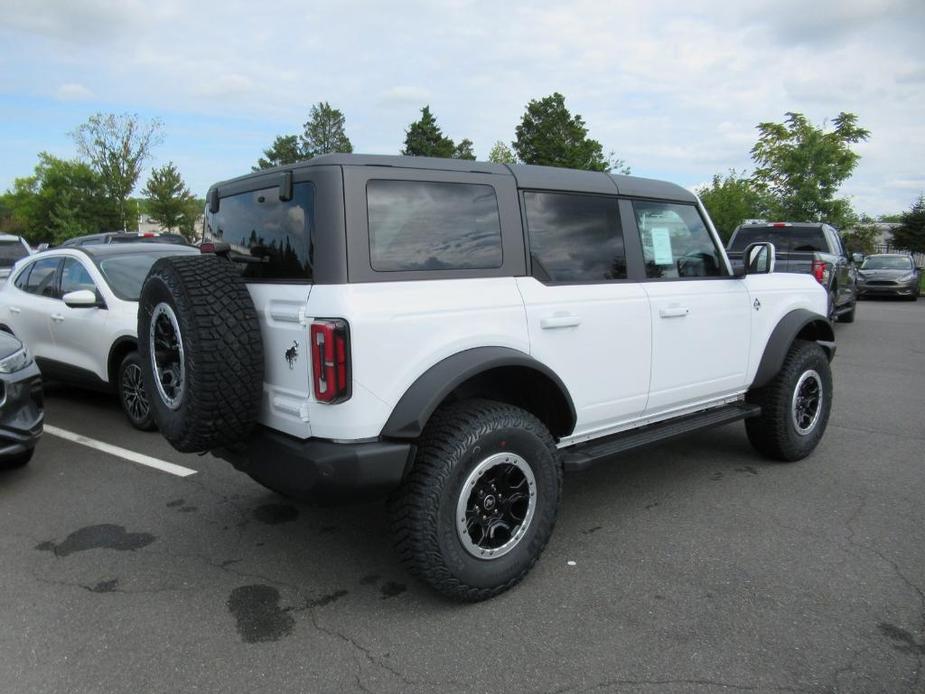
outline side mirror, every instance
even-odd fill
[[[95,292],[87,289],[83,289],[67,293],[62,298],[65,304],[71,308],[93,308],[99,306],[99,301]]]
[[[742,255],[745,274],[769,274],[774,272],[776,260],[776,250],[774,245],[769,242],[759,242],[748,245],[744,250]]]
[[[864,254],[856,252],[851,255],[851,257],[852,261],[856,264],[860,264],[863,262],[864,258]]]

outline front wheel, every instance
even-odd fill
[[[767,457],[784,462],[796,461],[806,457],[814,450],[823,436],[831,410],[833,389],[829,361],[823,349],[814,342],[796,340],[791,347],[777,376],[766,386],[749,392],[747,400],[762,407],[761,416],[745,420],[749,440],[754,448]]]
[[[553,440],[545,426],[532,414],[508,404],[485,400],[466,400],[441,408],[431,418],[420,440],[416,460],[406,479],[388,501],[397,550],[408,570],[445,595],[465,601],[482,601],[505,591],[523,579],[540,556],[552,532],[559,507],[562,472]]]
[[[156,428],[154,418],[144,386],[142,374],[141,361],[137,352],[132,352],[123,359],[118,372],[118,391],[121,405],[131,425],[137,429],[144,431],[150,431]]]

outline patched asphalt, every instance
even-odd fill
[[[176,477],[46,435],[31,465],[0,474],[0,690],[14,692],[222,691],[329,692],[924,692],[925,684],[925,302],[866,301],[859,305],[856,324],[836,326],[835,405],[826,436],[812,458],[789,466],[767,462],[752,452],[740,423],[621,457],[579,475],[567,476],[560,518],[550,545],[525,583],[495,600],[475,605],[449,603],[405,574],[392,551],[381,504],[321,509],[296,503],[265,490],[218,459],[178,454],[157,435],[132,431],[111,398],[56,386],[47,393],[49,424],[197,470],[191,478]]]

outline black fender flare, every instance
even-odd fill
[[[125,346],[131,346],[131,351],[137,351],[138,345],[138,340],[134,337],[127,335],[123,335],[115,340],[110,347],[107,357],[107,373],[110,383],[115,389],[116,385],[114,376],[118,371],[119,363],[113,363],[113,358],[118,351],[122,351]]]
[[[805,309],[796,309],[783,316],[770,335],[753,381],[751,387],[756,388],[766,385],[775,377],[782,367],[786,356],[795,339],[809,327],[813,339],[825,350],[830,361],[834,356],[836,347],[833,329],[831,323],[826,317]]]
[[[574,427],[577,417],[575,407],[567,388],[558,375],[548,367],[524,352],[509,348],[508,347],[478,347],[459,352],[435,364],[416,379],[395,406],[381,433],[382,438],[413,439],[421,435],[427,421],[443,400],[459,386],[475,376],[496,368],[514,366],[531,369],[546,377],[556,385],[568,406],[570,421],[569,430]]]

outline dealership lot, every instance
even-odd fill
[[[160,437],[131,430],[114,399],[52,386],[47,398],[49,432],[28,468],[0,474],[0,615],[0,682],[11,691],[556,691],[697,692],[701,691],[912,692],[925,689],[925,302],[870,301],[859,305],[857,323],[837,327],[835,404],[827,435],[812,458],[789,466],[756,458],[739,424],[625,456],[567,480],[559,525],[540,563],[521,586],[487,603],[460,606],[441,599],[406,575],[391,550],[382,505],[320,508],[296,504],[265,490],[218,459],[178,454]],[[80,442],[81,436],[135,453],[129,457]]]

